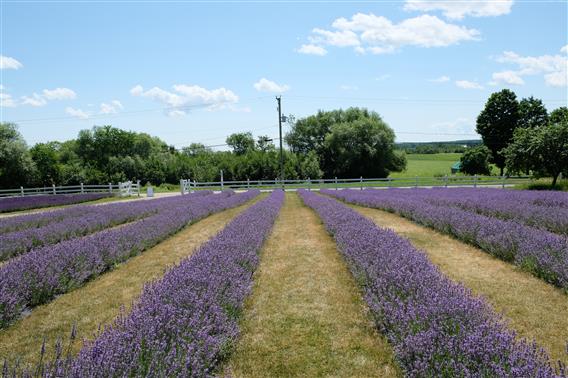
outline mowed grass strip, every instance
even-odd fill
[[[260,265],[256,273],[255,283],[251,296],[246,302],[241,323],[241,337],[223,373],[237,377],[327,376],[350,377],[385,377],[400,376],[399,371],[394,362],[392,350],[385,340],[376,332],[356,284],[337,250],[334,240],[328,235],[316,214],[304,205],[295,193],[287,193],[285,202],[271,234],[262,249]]]
[[[438,266],[442,272],[452,279],[462,283],[476,294],[485,297],[497,311],[503,313],[508,320],[511,328],[517,331],[519,336],[536,340],[539,345],[545,347],[553,359],[568,362],[566,348],[568,337],[568,297],[562,291],[523,271],[512,265],[495,258],[485,252],[428,228],[416,224],[399,216],[376,209],[367,208],[354,205],[348,205],[374,221],[377,225],[391,229],[410,240],[414,246],[424,251],[432,262]]]
[[[43,338],[46,337],[47,356],[52,357],[56,339],[61,338],[65,347],[69,345],[68,341],[73,324],[77,325],[77,338],[71,349],[77,353],[82,345],[83,338],[93,338],[100,326],[111,323],[120,312],[122,306],[128,311],[132,303],[141,293],[144,283],[160,278],[167,269],[193,253],[195,249],[215,235],[239,213],[266,195],[261,194],[244,205],[214,214],[194,223],[140,255],[133,257],[113,270],[101,276],[78,289],[63,295],[48,304],[35,308],[29,316],[20,320],[7,329],[0,331],[0,360],[14,361],[18,356],[24,364],[33,364],[38,361]]]

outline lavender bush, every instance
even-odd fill
[[[469,290],[445,277],[426,257],[406,240],[389,230],[378,228],[369,220],[335,200],[304,191],[299,191],[304,202],[319,214],[328,230],[334,237],[354,277],[361,286],[377,327],[393,346],[396,357],[406,375],[412,377],[545,377],[566,376],[561,365],[556,373],[545,351],[532,344],[516,339],[514,333],[507,328],[503,320],[483,299],[473,296]]]
[[[0,268],[0,328],[5,327],[28,308],[48,302],[57,295],[62,294],[74,288],[112,268],[116,264],[120,263],[154,245],[187,225],[212,213],[240,205],[259,194],[258,190],[239,194],[225,192],[221,194],[198,197],[188,196],[179,196],[172,200],[177,206],[168,207],[154,215],[122,227],[102,231],[82,238],[78,238],[36,249],[26,254],[11,260]]]
[[[49,195],[42,195],[22,197],[14,197],[0,198],[0,213],[14,211],[48,207],[72,204],[96,200],[112,196],[110,193],[90,193],[86,194],[71,194]]]
[[[63,209],[56,213],[53,222],[46,222],[50,214],[31,214],[32,221],[35,215],[36,223],[30,222],[30,215],[24,216],[28,220],[27,225],[34,225],[37,227],[30,227],[11,232],[0,234],[0,261],[6,260],[14,256],[28,252],[33,248],[37,248],[46,245],[53,244],[76,237],[87,235],[101,230],[125,223],[145,218],[160,211],[165,211],[172,207],[177,207],[180,201],[179,197],[168,197],[147,201],[140,201],[108,204],[103,206],[82,206],[78,208]],[[203,195],[191,194],[192,198]],[[19,223],[20,228],[26,224]],[[3,222],[0,218],[0,228]]]
[[[347,202],[381,209],[399,214],[416,222],[453,236],[461,240],[474,245],[505,261],[513,263],[547,282],[568,291],[568,238],[521,224],[517,222],[498,219],[470,212],[449,206],[436,206],[424,200],[422,192],[430,189],[407,190],[368,190],[362,191],[348,190],[340,191],[324,190],[323,193],[334,196]]]
[[[85,345],[76,358],[60,359],[44,367],[43,376],[90,377],[94,376],[107,377],[201,377],[212,376],[217,365],[226,355],[238,334],[238,316],[245,298],[251,291],[253,274],[259,262],[258,252],[271,229],[285,196],[282,191],[275,191],[266,199],[259,202],[235,218],[216,236],[199,248],[194,255],[182,261],[179,265],[168,271],[162,279],[146,286],[130,314],[121,316],[94,341]]]

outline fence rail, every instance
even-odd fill
[[[464,186],[472,187],[485,186],[495,186],[502,187],[525,183],[531,180],[531,176],[479,176],[458,176],[424,177],[386,178],[357,178],[341,179],[335,178],[331,179],[283,180],[259,180],[227,181],[201,182],[184,179],[180,180],[180,189],[182,194],[198,190],[223,190],[228,189],[239,190],[250,189],[273,190],[277,188],[282,188],[286,190],[295,190],[301,188],[318,190],[324,188],[340,189],[345,188],[382,188],[395,187],[399,188],[420,187],[441,187]]]
[[[140,196],[140,182],[138,181],[135,183],[129,181],[116,184],[110,183],[103,185],[86,185],[81,183],[80,185],[60,186],[55,185],[44,187],[38,187],[28,188],[22,187],[14,189],[0,189],[0,198],[5,197],[43,195],[68,194],[100,193],[105,192],[122,196],[136,195]]]

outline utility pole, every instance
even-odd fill
[[[284,187],[284,169],[283,148],[282,127],[281,103],[281,96],[276,96],[276,98],[278,106],[278,117],[279,125],[280,157],[280,178],[282,186],[283,189]]]

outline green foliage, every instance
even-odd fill
[[[549,121],[554,124],[564,122],[568,122],[568,107],[561,107],[554,110],[550,113]]]
[[[548,114],[542,100],[531,97],[523,99],[519,102],[519,116],[518,127],[529,128],[533,128],[545,126],[548,124]]]
[[[6,123],[0,123],[0,187],[14,187],[31,184],[35,183],[36,167],[28,150],[26,143],[18,131],[16,124]]]
[[[251,132],[244,133],[236,133],[232,134],[226,139],[226,143],[230,146],[235,154],[240,155],[253,151],[255,148],[255,142]]]
[[[517,128],[519,121],[519,105],[515,93],[507,89],[492,94],[489,98],[483,109],[477,118],[477,131],[482,137],[483,142],[490,149],[492,156],[492,161],[501,171],[502,176],[505,165],[505,158],[501,151],[503,148],[507,147],[511,140],[515,129]]]
[[[369,111],[363,108],[350,108],[346,110],[320,111],[316,114],[299,120],[292,124],[292,131],[286,135],[286,141],[293,152],[300,154],[314,153],[319,161],[321,171],[327,177],[356,177],[360,176],[373,177],[386,177],[392,171],[402,171],[407,163],[404,154],[394,152],[394,133],[377,113]]]
[[[465,151],[460,160],[461,164],[461,172],[470,175],[489,175],[491,171],[489,161],[491,153],[487,147],[482,145],[477,147],[471,148]]]
[[[552,177],[552,186],[554,187],[560,173],[568,175],[568,121],[561,121],[563,122],[550,124],[548,126],[535,129],[527,129],[521,128],[515,131],[513,142],[503,151],[506,157],[507,169],[513,172],[522,172],[530,170],[537,177]]]
[[[429,154],[452,153],[463,153],[467,148],[482,144],[482,140],[458,140],[460,141],[440,142],[410,142],[396,143],[395,148],[403,151],[407,154]]]

